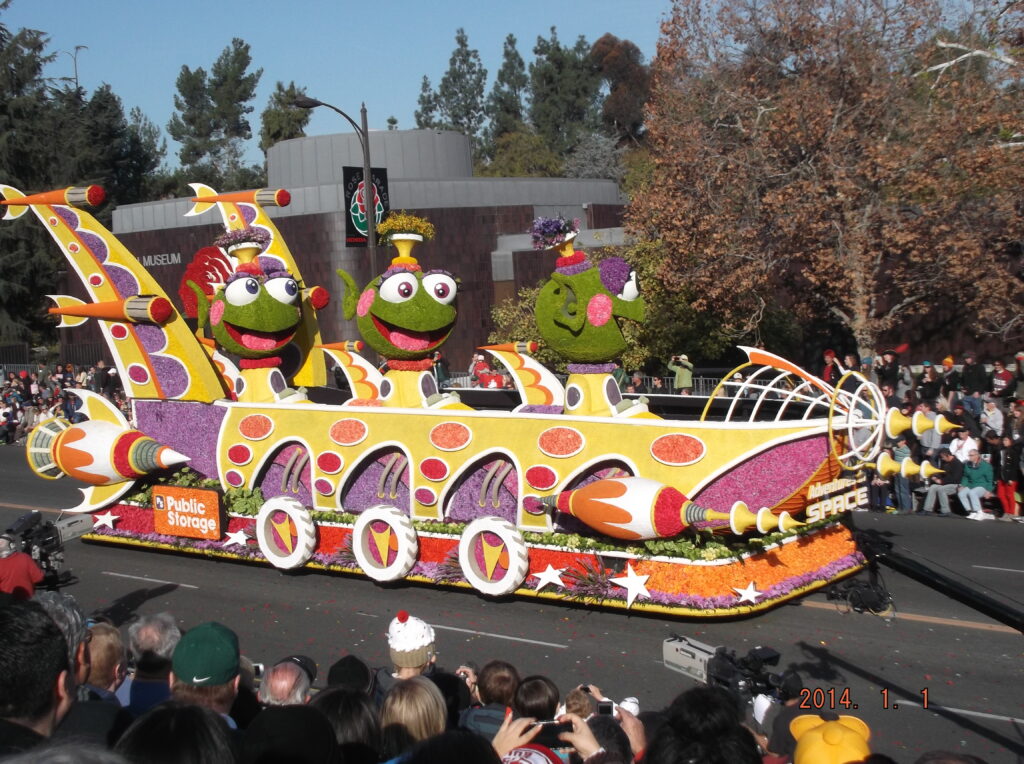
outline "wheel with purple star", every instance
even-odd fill
[[[472,586],[483,594],[502,596],[512,593],[524,582],[529,567],[527,548],[521,533],[511,522],[495,517],[483,517],[472,521],[463,532],[459,544],[459,561],[463,575]]]
[[[257,516],[256,528],[259,547],[266,559],[279,569],[287,570],[301,567],[312,557],[317,541],[316,527],[307,508],[296,499],[287,497],[275,497],[264,502]]]
[[[406,576],[415,564],[419,550],[418,537],[410,518],[393,506],[379,505],[362,511],[354,526],[352,550],[360,567],[367,576],[375,580],[384,582],[397,580]]]

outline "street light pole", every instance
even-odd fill
[[[303,95],[298,95],[292,101],[292,105],[299,108],[311,109],[321,106],[331,109],[348,121],[355,131],[361,145],[363,158],[363,196],[367,225],[367,245],[371,277],[377,273],[376,210],[368,134],[367,110],[364,101],[361,106],[361,124],[357,124],[349,115],[337,107],[322,101]]]

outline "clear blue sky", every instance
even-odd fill
[[[176,78],[182,66],[208,68],[235,36],[250,44],[254,67],[264,69],[250,121],[257,135],[260,116],[277,81],[305,86],[310,96],[334,104],[357,119],[361,101],[367,105],[370,130],[385,129],[388,116],[396,116],[400,129],[412,129],[422,76],[426,73],[435,87],[447,67],[457,27],[465,28],[471,47],[478,50],[488,73],[488,90],[500,65],[504,38],[510,33],[516,36],[520,53],[528,65],[536,39],[555,26],[562,41],[571,44],[581,33],[591,44],[607,31],[636,43],[649,62],[655,53],[661,19],[670,9],[670,0],[369,0],[301,0],[234,2],[179,0],[16,0],[0,20],[11,32],[27,26],[47,33],[51,51],[60,51],[46,73],[52,77],[73,77],[75,46],[88,46],[77,53],[78,82],[89,93],[106,82],[122,100],[126,114],[135,105],[163,130],[172,113]],[[310,136],[350,130],[338,115],[320,108],[306,130]],[[247,161],[263,160],[254,140],[246,154]],[[178,144],[168,140],[168,162],[176,165]]]

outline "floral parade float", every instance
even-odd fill
[[[200,250],[185,276],[180,310],[133,255],[84,208],[103,201],[101,188],[72,188],[30,195],[1,185],[7,220],[33,212],[57,243],[85,287],[91,301],[53,295],[63,326],[97,319],[132,404],[134,427],[102,396],[79,392],[88,421],[73,425],[58,416],[39,425],[27,442],[27,462],[44,479],[70,475],[88,484],[75,511],[94,513],[89,541],[171,550],[191,554],[364,575],[378,582],[411,581],[471,589],[488,596],[518,595],[695,617],[738,615],[772,607],[858,570],[864,562],[840,516],[866,499],[856,471],[873,462],[884,473],[921,469],[878,457],[885,435],[947,424],[888,410],[877,387],[853,372],[834,387],[772,353],[744,347],[743,382],[721,382],[699,419],[672,422],[650,414],[643,400],[622,400],[610,377],[609,361],[623,348],[618,319],[642,320],[644,305],[632,269],[616,257],[594,265],[571,245],[577,228],[566,220],[534,224],[535,241],[559,256],[535,306],[542,338],[571,363],[566,385],[531,356],[535,342],[483,347],[509,371],[521,402],[511,411],[474,410],[432,383],[428,356],[447,339],[456,320],[458,283],[450,273],[420,267],[409,245],[428,232],[422,220],[380,226],[399,252],[387,270],[361,290],[344,274],[343,311],[355,315],[362,339],[323,343],[315,315],[328,303],[323,288],[307,286],[264,206],[288,204],[288,192],[269,189],[221,194],[196,183],[191,215],[219,209],[227,233],[217,247]],[[322,385],[332,365],[343,371],[352,398],[341,404],[312,403],[302,390]],[[388,360],[385,375],[360,354],[364,342]],[[197,331],[185,322],[185,310],[203,320]]]

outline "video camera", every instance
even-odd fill
[[[778,698],[784,679],[784,675],[770,672],[767,668],[777,666],[781,653],[770,647],[756,646],[742,657],[722,646],[714,647],[683,636],[673,636],[663,642],[663,661],[666,667],[684,674],[709,686],[727,688],[745,703],[762,694]]]
[[[29,554],[44,573],[43,587],[54,587],[69,582],[72,577],[71,572],[64,569],[64,544],[89,532],[92,528],[92,517],[88,514],[75,515],[53,521],[45,520],[39,511],[35,510],[20,517],[2,534],[12,539],[17,550]]]

